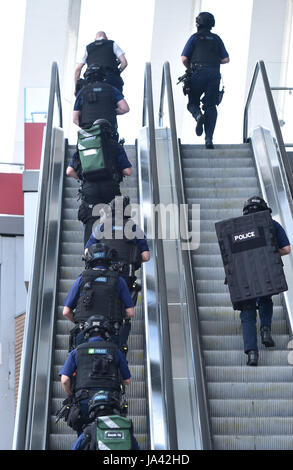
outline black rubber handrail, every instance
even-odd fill
[[[152,254],[156,276],[155,283],[156,296],[158,301],[157,307],[157,311],[159,318],[159,324],[157,326],[161,340],[161,345],[162,349],[161,354],[161,365],[163,373],[160,379],[161,392],[164,404],[164,417],[167,431],[168,449],[175,450],[178,448],[176,427],[174,398],[172,382],[172,365],[170,353],[171,349],[170,333],[168,317],[168,306],[166,288],[164,257],[162,240],[159,235],[160,227],[156,219],[154,230],[154,251]],[[143,105],[142,122],[142,126],[148,128],[149,144],[149,183],[151,187],[151,204],[156,207],[160,202],[157,163],[156,155],[155,127],[153,101],[151,64],[147,63],[145,67]]]
[[[63,127],[61,98],[58,67],[55,61],[51,68],[51,76],[47,120],[45,131],[45,139],[41,162],[38,193],[38,204],[36,218],[36,225],[31,273],[28,294],[24,335],[21,366],[13,443],[13,449],[18,450],[29,449],[28,441],[30,434],[32,408],[34,399],[31,393],[32,384],[35,380],[37,340],[39,334],[40,320],[40,315],[39,308],[41,301],[39,297],[43,287],[44,279],[43,274],[46,245],[44,241],[46,238],[48,227],[48,202],[50,194],[50,185],[52,174],[52,163],[53,132],[55,104],[57,100],[59,123],[59,128]]]
[[[293,178],[290,164],[286,150],[275,106],[267,73],[264,61],[260,60],[256,64],[247,99],[244,111],[243,128],[243,142],[246,143],[249,141],[248,132],[248,114],[251,102],[253,97],[258,76],[260,75],[264,88],[266,100],[274,131],[276,140],[279,150],[285,172],[292,197],[293,197]]]
[[[188,310],[189,323],[192,343],[193,363],[195,382],[195,389],[197,394],[198,410],[194,410],[199,415],[200,438],[203,450],[210,450],[212,447],[207,395],[200,335],[199,328],[199,316],[196,299],[195,284],[193,273],[190,250],[182,250],[182,258],[186,284],[186,291]],[[165,94],[167,98],[168,111],[171,139],[172,155],[174,159],[175,187],[179,208],[181,204],[186,208],[186,201],[184,189],[183,174],[177,135],[175,115],[170,66],[169,62],[164,62],[163,67],[159,111],[159,126],[163,128],[164,122],[164,106]],[[185,223],[187,234],[188,221],[186,218]]]

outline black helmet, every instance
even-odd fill
[[[112,127],[109,121],[105,119],[96,119],[98,120],[94,121],[93,125],[99,125],[101,129],[102,129],[104,133],[110,136],[112,135]]]
[[[95,81],[103,81],[103,80],[105,77],[105,72],[103,67],[97,64],[91,64],[86,70],[84,74],[84,79],[90,82]]]
[[[116,253],[117,255],[116,250],[110,248],[106,245],[104,243],[100,242],[92,245],[87,249],[85,254],[84,257],[85,262],[88,267],[91,267],[96,265],[100,263],[103,265],[105,264],[109,264],[114,258],[115,260]]]
[[[102,390],[95,393],[92,398],[89,402],[88,407],[89,405],[89,415],[90,419],[94,419],[98,416],[105,416],[109,414],[120,414],[121,410],[120,396],[119,392],[115,392],[105,391]]]
[[[268,207],[266,202],[261,197],[257,196],[254,196],[250,198],[244,203],[243,210],[243,215],[245,215],[256,212],[268,210],[272,212],[271,208]]]
[[[211,13],[207,12],[201,12],[196,18],[196,26],[198,27],[203,26],[201,27],[206,27],[209,29],[210,29],[215,26],[215,21],[214,17]]]
[[[96,315],[89,317],[85,323],[84,324],[83,333],[84,337],[86,340],[91,336],[97,334],[101,335],[104,339],[108,339],[110,337],[111,329],[112,329],[110,323],[103,316],[99,315]]]

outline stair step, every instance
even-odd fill
[[[264,436],[246,436],[235,435],[237,436],[213,435],[214,450],[270,450],[292,450],[293,440],[293,435],[289,436],[280,436],[276,435]]]
[[[289,400],[268,401],[263,399],[251,400],[250,399],[244,400],[231,399],[213,400],[210,400],[210,408],[211,416],[217,418],[226,418],[224,417],[232,418],[235,416],[246,418],[267,417],[276,417],[293,418],[293,399]]]
[[[239,397],[237,396],[233,397],[233,390],[230,391],[227,396],[224,393],[228,386],[235,388],[235,393],[239,393],[243,388],[243,394],[245,391],[249,394],[246,398],[254,398],[254,387],[258,383],[260,383],[260,388],[265,383],[271,384],[280,383],[291,385],[293,378],[292,366],[287,365],[277,366],[265,366],[260,363],[259,366],[255,367],[243,366],[206,366],[206,372],[207,382],[210,384],[215,383],[213,384],[219,383],[223,388],[223,394],[212,398],[231,399]],[[218,388],[216,388],[215,392],[219,392]],[[267,398],[261,396],[258,398]],[[243,384],[242,388],[239,384]],[[215,384],[214,387],[219,387]],[[281,393],[279,398],[282,398]]]

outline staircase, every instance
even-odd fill
[[[239,312],[232,309],[228,288],[224,283],[225,274],[218,244],[214,225],[217,221],[242,215],[243,202],[260,191],[250,143],[242,145],[216,145],[214,150],[208,150],[200,145],[181,145],[181,158],[183,171],[186,201],[188,205],[200,203],[200,248],[192,253],[192,263],[199,314],[203,352],[213,445],[214,450],[280,450],[293,448],[293,368],[287,363],[289,335],[284,311],[279,296],[273,297],[274,309],[272,332],[276,344],[275,348],[266,349],[259,341],[259,367],[250,367],[245,364],[248,356],[244,355]]]
[[[78,205],[77,198],[79,184],[72,178],[64,176],[63,210],[62,231],[60,246],[58,292],[56,319],[55,349],[53,353],[53,360],[51,402],[51,420],[49,424],[48,449],[53,450],[70,450],[77,437],[75,432],[62,421],[55,424],[55,414],[60,407],[65,395],[60,383],[59,371],[67,358],[68,352],[69,331],[74,325],[62,316],[64,301],[74,281],[84,269],[84,264],[82,260],[83,248],[83,224],[77,220]],[[126,394],[129,405],[129,416],[133,421],[135,435],[141,449],[147,449],[149,444],[147,417],[147,408],[144,363],[144,325],[142,314],[141,296],[140,294],[135,311],[135,317],[132,321],[132,328],[128,345],[129,351],[127,357],[132,377],[131,385],[127,387]],[[131,202],[138,203],[138,189],[136,151],[135,146],[125,146],[126,153],[133,166],[133,175],[124,181],[121,185],[122,192],[129,195]],[[75,146],[68,146],[67,164],[75,150]]]

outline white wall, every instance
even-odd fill
[[[23,267],[23,254],[24,250],[23,237],[19,236],[15,237],[8,237],[0,236],[0,267],[1,271],[0,278],[0,381],[0,414],[1,418],[0,423],[0,450],[7,449],[11,449],[14,426],[14,416],[15,402],[14,387],[15,357],[14,353],[15,341],[15,316],[25,311],[26,303],[26,291],[23,279],[24,278]]]
[[[75,62],[79,63],[83,56],[86,45],[93,41],[97,31],[105,31],[109,39],[114,40],[123,50],[128,61],[128,66],[122,74],[125,85],[123,91],[126,100],[130,107],[130,112],[117,118],[120,137],[124,137],[127,144],[134,144],[136,138],[141,127],[142,115],[143,88],[145,63],[150,60],[150,52],[153,16],[155,0],[113,0],[109,1],[95,0],[82,0],[79,34],[78,39],[78,49]],[[72,125],[70,135],[70,143],[75,144],[76,140],[77,126]],[[82,71],[82,77],[86,68],[85,66]]]
[[[24,91],[25,87],[49,88],[52,62],[56,61],[58,63],[64,111],[64,129],[68,136],[70,122],[69,115],[73,93],[74,81],[73,81],[80,11],[80,0],[34,0],[26,0],[27,6],[26,11],[21,72],[18,107],[16,126],[15,147],[13,161],[21,164],[24,160]]]

